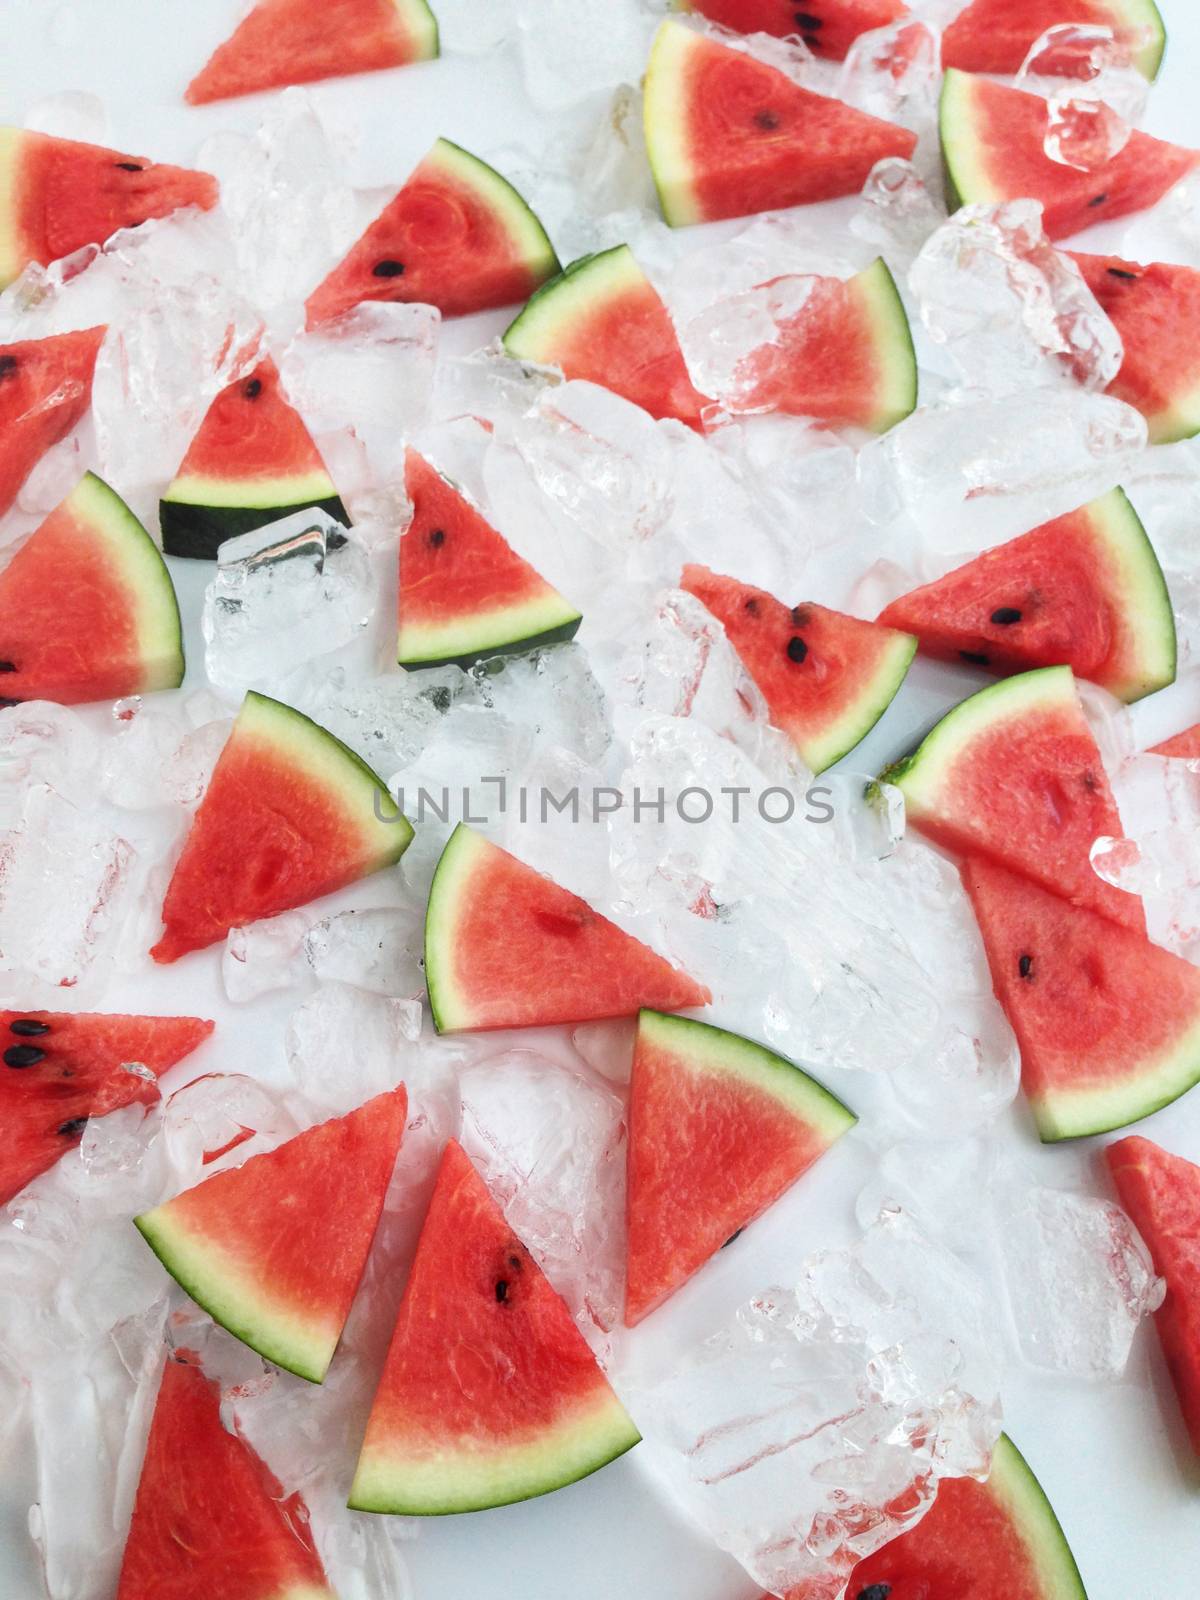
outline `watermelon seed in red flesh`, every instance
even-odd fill
[[[843,60],[855,40],[863,33],[890,25],[908,14],[908,7],[900,0],[716,0],[678,0],[675,9],[700,13],[716,24],[746,34],[761,32],[783,38],[799,35],[813,53],[825,59]]]
[[[95,361],[107,328],[99,327],[0,346],[0,516],[9,509],[27,476],[44,453],[72,431],[89,408]]]
[[[1033,46],[1048,29],[1066,25],[1108,28],[1133,52],[1133,64],[1151,81],[1160,67],[1167,39],[1162,17],[1154,0],[972,0],[944,30],[942,40],[942,66],[972,72],[1009,75],[1019,72]],[[1072,76],[1079,68],[1070,54],[1056,61],[1053,50],[1043,51],[1038,58],[1038,72],[1046,76],[1060,71]]]

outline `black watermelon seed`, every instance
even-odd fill
[[[34,1066],[45,1058],[46,1052],[42,1049],[34,1045],[18,1045],[7,1048],[3,1053],[3,1061],[8,1067],[20,1069]]]
[[[1137,273],[1114,267],[1110,267],[1106,269],[1109,274],[1119,279],[1129,281],[1137,281],[1139,276]]]
[[[10,1032],[20,1037],[35,1037],[44,1035],[50,1031],[50,1025],[44,1021],[32,1018],[19,1018],[12,1021],[9,1025]]]
[[[262,391],[263,385],[261,379],[254,377],[248,380],[244,385],[243,392],[246,399],[255,400]]]
[[[986,666],[990,665],[988,656],[981,653],[966,651],[959,651],[959,655],[961,659],[968,663],[982,666]]]
[[[1096,792],[1099,787],[1099,782],[1095,773],[1089,770],[1084,772],[1082,781],[1085,789],[1090,792]]]
[[[758,600],[752,597],[748,599],[744,602],[744,608],[747,613],[754,616],[759,616],[761,607]]]
[[[17,670],[15,663],[5,660],[0,662],[0,673],[9,673]]]
[[[1022,614],[1019,609],[1011,607],[1001,607],[992,613],[991,618],[992,623],[1000,625],[1010,625],[1022,621]]]
[[[724,1243],[721,1248],[726,1248],[731,1245],[739,1238],[740,1238],[745,1230],[744,1228],[736,1230]]]
[[[428,541],[431,546],[435,548],[439,548],[443,545],[446,536],[444,530],[438,529],[433,529],[428,536]]]
[[[130,172],[140,172],[144,170],[143,166],[139,163],[128,161],[119,161],[113,164],[119,169]]]
[[[506,1280],[500,1278],[495,1285],[495,1296],[498,1303],[502,1303],[506,1302],[508,1295],[508,1284]]]
[[[10,377],[17,369],[18,365],[18,361],[16,357],[10,354],[0,356],[0,380]]]
[[[818,30],[823,26],[823,19],[812,13],[798,10],[794,15],[794,21],[797,27],[803,32],[810,32]]]
[[[508,1257],[509,1266],[515,1270],[520,1271],[523,1265],[521,1257],[515,1254]]]
[[[1019,973],[1022,979],[1027,979],[1031,976],[1033,965],[1033,959],[1031,955],[1027,954],[1022,954],[1019,959]]]
[[[892,1584],[882,1582],[866,1587],[858,1593],[857,1600],[887,1600],[892,1592]]]
[[[754,119],[755,124],[761,129],[769,131],[779,128],[780,119],[777,113],[769,109],[765,109],[756,113]]]
[[[57,1131],[61,1136],[71,1138],[80,1136],[87,1124],[88,1118],[84,1116],[69,1120],[60,1125]]]
[[[1109,197],[1108,193],[1104,193],[1094,197],[1088,201],[1089,208],[1094,208],[1104,204],[1108,201]]]
[[[808,653],[808,647],[805,641],[798,636],[794,636],[788,641],[787,650],[788,658],[793,662],[798,664],[803,662],[806,658]]]
[[[382,278],[391,278],[403,275],[405,268],[402,262],[391,259],[385,259],[377,262],[373,269],[373,275]]]

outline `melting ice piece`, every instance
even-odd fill
[[[894,157],[881,160],[872,170],[863,188],[858,208],[850,223],[850,232],[877,248],[899,280],[906,272],[927,238],[946,218],[945,206],[935,196],[936,185],[929,186],[911,162]]]
[[[415,1001],[391,999],[340,983],[325,983],[293,1013],[288,1023],[284,1046],[299,1092],[325,1116],[350,1110],[375,1095],[392,1088],[405,1077],[406,1047],[420,1034],[421,1006]]]
[[[222,978],[227,998],[234,1003],[248,1002],[265,993],[291,986],[300,976],[300,952],[311,925],[310,915],[303,911],[289,911],[278,916],[229,930],[222,954]]]
[[[6,819],[14,806],[18,807],[31,783],[49,784],[62,798],[81,804],[89,802],[95,793],[95,770],[100,750],[95,733],[77,711],[48,702],[27,702],[0,710],[0,791]]]
[[[282,1144],[297,1132],[297,1125],[272,1089],[242,1074],[209,1073],[195,1080],[170,1096],[163,1109],[162,1142],[173,1175],[172,1192],[178,1192],[227,1167],[241,1165],[246,1159]]]
[[[206,670],[212,683],[234,691],[275,686],[282,675],[314,656],[326,655],[350,642],[365,629],[375,609],[375,590],[368,555],[340,523],[316,508],[295,513],[272,524],[226,541],[219,549],[216,576],[206,591],[202,625],[206,646]]]
[[[1093,868],[1103,880],[1144,898],[1150,938],[1200,965],[1200,775],[1188,764],[1145,753],[1121,762],[1114,770],[1114,791],[1129,835],[1123,839],[1098,838],[1090,849]]]
[[[572,0],[529,0],[518,9],[520,52],[526,87],[536,106],[556,111],[622,81],[637,82],[644,70],[655,19],[639,0],[610,0],[602,9],[577,6]]]
[[[456,668],[432,669],[414,673],[396,672],[375,678],[362,678],[340,666],[330,669],[328,663],[314,662],[292,674],[281,688],[281,698],[316,720],[364,758],[384,778],[416,760],[449,710],[460,697],[473,695],[473,681]]]
[[[873,116],[910,128],[936,146],[937,97],[941,79],[940,47],[937,32],[927,22],[910,17],[884,28],[875,29],[862,34],[854,41],[841,68],[837,96]]]
[[[340,982],[381,995],[419,998],[424,991],[423,952],[423,906],[414,902],[403,906],[344,911],[321,920],[307,932],[303,944],[307,961],[318,980]]]
[[[145,704],[139,696],[113,704],[116,732],[106,748],[101,783],[106,797],[121,808],[137,810],[176,805],[193,806],[200,800],[232,724],[227,707],[207,690],[190,696],[182,705]]]
[[[1050,160],[1081,170],[1093,170],[1119,155],[1144,111],[1149,97],[1150,82],[1133,64],[1131,46],[1116,37],[1109,26],[1066,23],[1049,29],[1034,42],[1015,80],[1017,86],[1046,97],[1048,108],[1044,148]]]

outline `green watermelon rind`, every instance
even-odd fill
[[[544,280],[560,274],[562,268],[558,256],[540,219],[513,184],[491,165],[453,141],[440,136],[425,160],[443,168],[455,179],[474,190],[481,202],[500,221],[519,252],[520,259],[532,274]]]
[[[463,884],[469,882],[476,854],[488,850],[485,838],[460,821],[451,834],[438,861],[429,890],[424,929],[424,958],[428,1000],[436,1031],[440,1034],[458,1030],[470,1022],[469,1011],[461,997],[455,996],[445,975],[454,968],[452,950],[455,938],[456,904]]]
[[[916,654],[918,642],[915,636],[888,628],[895,636],[886,655],[882,656],[870,681],[863,686],[841,717],[826,727],[818,737],[805,741],[801,753],[813,774],[818,775],[834,765],[858,746],[878,723],[892,703],[905,679]]]
[[[918,364],[908,317],[893,274],[881,256],[853,280],[870,312],[873,328],[873,348],[883,370],[875,411],[866,426],[876,433],[884,433],[914,412],[918,402]]]
[[[436,15],[426,0],[392,0],[395,8],[409,26],[413,36],[420,41],[421,54],[415,59],[420,60],[436,59],[440,54],[440,28]]]
[[[1176,1102],[1200,1081],[1200,1014],[1192,1027],[1165,1052],[1132,1070],[1126,1069],[1120,1081],[1111,1087],[1028,1097],[1041,1143],[1054,1144],[1121,1130]]]
[[[316,498],[290,499],[302,487],[298,483],[280,481],[280,492],[284,497],[280,502],[256,505],[189,502],[164,498],[159,505],[160,525],[165,553],[178,558],[216,561],[221,544],[242,534],[254,531],[301,511],[322,511],[349,528],[351,519],[340,497],[334,494]]]
[[[436,641],[429,630],[422,630],[419,646],[406,650],[402,631],[397,656],[397,663],[408,672],[455,665],[466,671],[483,661],[499,656],[521,654],[573,640],[581,624],[583,615],[556,593],[536,601],[466,616],[439,629]]]
[[[693,171],[683,136],[688,122],[683,92],[684,66],[692,48],[705,37],[686,26],[668,19],[660,25],[651,48],[644,80],[643,121],[647,155],[663,218],[672,228],[695,225],[705,219],[696,198]]]
[[[1174,610],[1163,570],[1142,520],[1123,489],[1118,487],[1090,504],[1091,522],[1104,540],[1115,563],[1121,568],[1127,587],[1126,620],[1139,646],[1138,671],[1126,685],[1108,684],[1111,693],[1130,704],[1175,682],[1178,662],[1178,644]]]
[[[541,365],[554,365],[556,343],[560,331],[575,329],[581,317],[630,290],[643,287],[648,281],[627,243],[579,257],[535,292],[502,335],[503,348],[515,359]]]
[[[967,203],[989,203],[1009,198],[992,187],[981,170],[968,178],[966,171],[970,151],[976,146],[974,122],[968,102],[974,80],[972,75],[950,67],[946,70],[939,98],[938,124],[942,167],[947,209],[952,215]]]
[[[1085,1588],[1071,1549],[1055,1512],[1039,1481],[1022,1454],[1007,1434],[1001,1434],[994,1449],[988,1487],[1005,1505],[1025,1547],[1034,1561],[1040,1583],[1039,1600],[1087,1600]]]
[[[1161,69],[1167,45],[1167,30],[1156,0],[1107,0],[1114,10],[1122,14],[1130,28],[1142,28],[1147,30],[1148,36],[1145,44],[1134,56],[1134,65],[1151,83],[1156,80]]]

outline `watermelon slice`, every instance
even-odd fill
[[[847,1600],[1087,1600],[1081,1577],[1060,1525],[1036,1477],[1008,1435],[1001,1435],[994,1449],[989,1478],[982,1484],[971,1478],[942,1479],[933,1506],[913,1528],[857,1564],[846,1586]]]
[[[356,1510],[432,1516],[482,1509],[543,1495],[590,1474],[633,1447],[640,1436],[600,1369],[565,1305],[515,1234],[460,1146],[451,1140],[444,1153],[367,1429],[349,1503]]]
[[[1134,131],[1119,154],[1093,170],[1081,170],[1050,159],[1043,146],[1048,124],[1048,103],[1038,96],[954,69],[945,74],[940,105],[940,130],[950,210],[972,203],[991,204],[1026,196],[1042,203],[1044,232],[1052,239],[1064,238],[1084,228],[1152,206],[1197,165],[1200,153]]]
[[[1108,1147],[1105,1156],[1121,1202],[1150,1250],[1155,1270],[1167,1283],[1167,1295],[1154,1320],[1195,1453],[1200,1456],[1200,1167],[1166,1151],[1144,1137],[1130,1136]]]
[[[1120,926],[990,862],[975,857],[964,864],[962,874],[982,932],[995,992],[1016,1034],[1021,1052],[1023,1086],[1044,1143],[1121,1128],[1169,1104],[1200,1080],[1200,969],[1154,944],[1136,930]]]
[[[1124,351],[1121,367],[1106,391],[1141,411],[1147,420],[1151,443],[1168,443],[1194,436],[1200,429],[1200,270],[1158,262],[1145,266],[1115,257],[1070,253],[1093,294],[1120,334]]]
[[[524,301],[543,283],[560,271],[560,264],[543,226],[514,187],[492,167],[455,143],[440,138],[401,189],[306,303],[309,328],[336,318],[362,301],[401,301],[433,304],[448,318]]]
[[[1150,753],[1172,758],[1188,760],[1200,760],[1200,723],[1152,747]]]
[[[300,906],[396,862],[410,843],[413,830],[394,805],[382,780],[344,744],[304,715],[266,696],[249,692],[244,701],[192,825],[167,890],[163,908],[164,934],[150,954],[165,964],[225,937],[229,929]]]
[[[899,0],[676,0],[675,10],[702,14],[715,24],[746,34],[760,32],[779,37],[800,36],[811,51],[824,59],[843,60],[855,39],[865,32],[884,27],[908,15],[908,7]]]
[[[218,182],[208,174],[152,162],[95,145],[9,127],[0,127],[0,289],[15,279],[28,263],[50,264],[90,244],[103,245],[114,233],[193,205],[206,210],[217,204]]]
[[[1155,0],[972,0],[944,31],[942,41],[943,66],[981,73],[1017,74],[1034,44],[1049,28],[1072,24],[1109,28],[1133,53],[1134,64],[1149,80],[1156,78],[1166,46],[1166,32]],[[1047,74],[1057,70],[1076,76],[1078,69],[1069,57],[1057,66],[1052,51],[1039,56],[1038,71]]]
[[[99,478],[89,472],[25,543],[0,575],[0,684],[8,701],[40,699],[70,704],[129,696],[179,686],[185,669],[179,611],[172,582],[157,546],[124,502]]]
[[[878,621],[916,634],[922,652],[937,659],[968,662],[1002,675],[1060,663],[1070,666],[1077,677],[1095,682],[1130,703],[1175,681],[1176,636],[1173,610],[1161,569],[1138,516],[1123,491],[1118,489],[983,554],[946,576],[890,603]]]
[[[605,387],[639,405],[657,419],[674,418],[700,431],[703,408],[711,403],[692,386],[669,311],[626,245],[578,259],[536,293],[503,335],[505,350],[517,360],[559,367],[566,378],[586,380]]]
[[[631,1082],[627,1201],[628,1265],[625,1322],[633,1327],[678,1289],[719,1249],[771,1205],[858,1120],[841,1102],[787,1059],[752,1041],[705,1023],[645,1010],[639,1015]]]
[[[239,1168],[216,1175],[133,1220],[151,1248],[188,1294],[224,1327],[275,1364],[318,1384],[324,1379],[348,1317],[382,1211],[405,1126],[407,1098],[403,1085],[372,1099],[348,1115],[308,1129],[270,1152],[253,1157]]]
[[[413,507],[412,522],[400,544],[399,664],[411,670],[450,663],[466,668],[487,657],[524,650],[573,638],[582,616],[521,557],[453,485],[411,448],[406,455],[406,488]]]
[[[174,478],[160,503],[160,521],[165,552],[177,556],[214,559],[222,542],[303,509],[318,508],[348,525],[350,520],[304,421],[285,398],[275,363],[266,356],[250,374],[227,385],[213,400]]]
[[[299,1494],[286,1495],[268,1467],[240,1435],[226,1431],[221,1422],[219,1387],[185,1359],[174,1358],[165,1365],[144,1458],[117,1593],[117,1600],[336,1600],[314,1546],[305,1505]]]
[[[791,608],[765,591],[716,574],[702,566],[689,564],[683,568],[680,586],[700,600],[724,626],[729,641],[766,700],[772,722],[789,736],[812,772],[819,773],[843,757],[862,740],[887,709],[903,681],[916,650],[915,638],[808,602]]]
[[[673,227],[820,201],[860,192],[874,164],[887,157],[911,158],[916,145],[916,134],[801,87],[779,69],[678,22],[666,20],[656,35],[645,79],[644,121],[648,155],[665,220]]]
[[[0,516],[10,508],[27,476],[44,453],[74,429],[89,407],[95,361],[107,328],[101,327],[0,346]]]
[[[741,412],[780,411],[883,433],[916,409],[919,373],[907,316],[888,265],[881,259],[848,280],[815,276],[800,311],[777,318],[778,335],[739,362],[735,373],[736,401],[726,407]],[[755,296],[795,281],[786,279],[760,285]]]
[[[566,890],[465,825],[458,824],[441,855],[431,887],[425,922],[425,963],[430,1005],[437,1030],[442,1033],[558,1024],[633,1015],[643,1006],[669,1011],[706,1005],[712,996],[704,988]]]
[[[212,1033],[214,1023],[197,1018],[0,1011],[0,1123],[5,1131],[0,1160],[0,1205],[5,1204],[79,1142],[87,1120],[133,1103],[152,1104],[159,1098],[155,1079],[195,1049]]]
[[[425,0],[326,0],[317,8],[308,0],[260,0],[187,87],[185,99],[194,105],[351,74],[392,68],[435,57],[439,54],[438,23]]]
[[[1145,927],[1141,901],[1101,880],[1091,868],[1090,847],[1099,836],[1120,837],[1123,830],[1096,742],[1081,708],[1069,667],[1051,667],[1008,678],[964,700],[941,720],[914,753],[893,766],[882,776],[902,790],[910,823],[948,850],[983,856],[1031,878],[1070,901],[1138,931]]]

